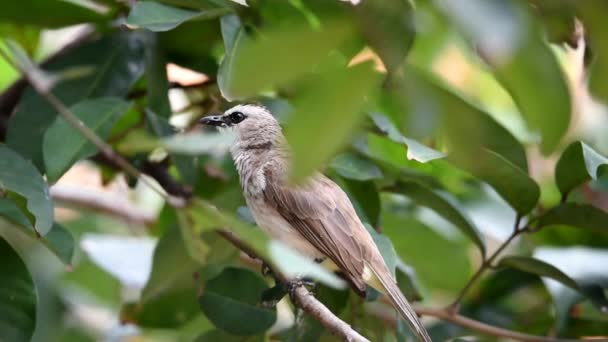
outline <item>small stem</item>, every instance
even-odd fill
[[[514,225],[513,230],[509,237],[505,240],[489,258],[483,261],[479,268],[466,284],[452,304],[451,304],[446,308],[447,312],[454,314],[458,312],[461,301],[471,288],[477,281],[485,272],[489,268],[493,268],[492,263],[500,254],[512,241],[516,237],[521,233],[525,231],[525,229],[520,229],[519,227],[521,220],[521,216],[517,215]]]

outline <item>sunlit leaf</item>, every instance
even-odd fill
[[[394,124],[386,117],[377,113],[372,113],[370,116],[378,129],[390,139],[395,142],[407,146],[407,160],[415,160],[419,162],[424,163],[447,156],[441,152],[426,146],[419,142],[413,139],[407,138],[401,134]]]
[[[478,46],[480,53],[490,65],[497,79],[511,95],[530,127],[541,132],[542,137],[541,146],[542,151],[548,154],[556,148],[569,125],[571,108],[569,92],[565,77],[556,57],[542,37],[539,27],[522,6],[515,2],[490,2],[482,0],[467,1],[464,5],[454,2],[437,0],[436,2],[455,26]]]
[[[26,266],[17,253],[4,239],[0,238],[0,273],[2,279],[0,282],[0,313],[0,336],[7,341],[25,342],[30,341],[33,334],[36,323],[37,297],[36,290],[31,276]]]
[[[81,159],[92,156],[98,151],[97,147],[72,126],[62,117],[58,116],[46,131],[43,142],[43,149],[47,178],[49,182],[54,183],[75,163]],[[85,100],[74,105],[69,110],[86,126],[103,139],[108,137],[113,126],[122,114],[129,110],[130,104],[118,98],[106,97],[97,99]]]
[[[27,202],[27,209],[35,218],[34,226],[36,230],[40,235],[44,235],[51,229],[53,222],[53,204],[49,194],[48,186],[33,164],[6,146],[0,144],[0,188],[14,192],[25,198]]]
[[[263,308],[260,304],[262,291],[269,289],[262,277],[250,270],[238,268],[227,268],[218,276],[208,281],[200,301],[201,308],[208,318],[213,322],[215,326],[229,333],[236,335],[253,335],[266,331],[276,320],[276,309]]]
[[[467,216],[455,206],[453,199],[449,199],[445,194],[440,194],[422,185],[412,182],[400,182],[389,190],[400,193],[409,197],[417,204],[430,208],[445,219],[449,221],[457,227],[464,234],[470,238],[479,248],[484,258],[486,253],[485,242],[483,236]]]
[[[591,179],[595,179],[603,173],[608,172],[608,158],[599,154],[599,153],[583,142],[578,141],[569,145],[562,154],[555,168],[555,179],[558,187],[562,195],[566,195],[572,190],[583,183]]]

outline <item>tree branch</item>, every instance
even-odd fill
[[[516,237],[522,232],[526,231],[525,227],[520,229],[519,226],[521,218],[518,214],[515,221],[512,233],[497,249],[492,255],[483,261],[479,268],[471,278],[460,292],[454,302],[447,307],[448,312],[455,314],[459,309],[460,303],[464,297],[481,276],[490,268],[492,267],[492,263],[500,254],[513,240]]]

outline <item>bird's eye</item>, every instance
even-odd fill
[[[247,117],[241,112],[235,112],[231,114],[230,117],[231,122],[235,124],[239,123],[245,119]]]

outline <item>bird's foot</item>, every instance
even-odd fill
[[[310,279],[302,278],[295,278],[287,282],[287,291],[291,299],[292,303],[297,303],[296,296],[296,292],[298,288],[303,286],[307,288],[311,295],[314,295],[314,291],[316,288],[316,283]]]

